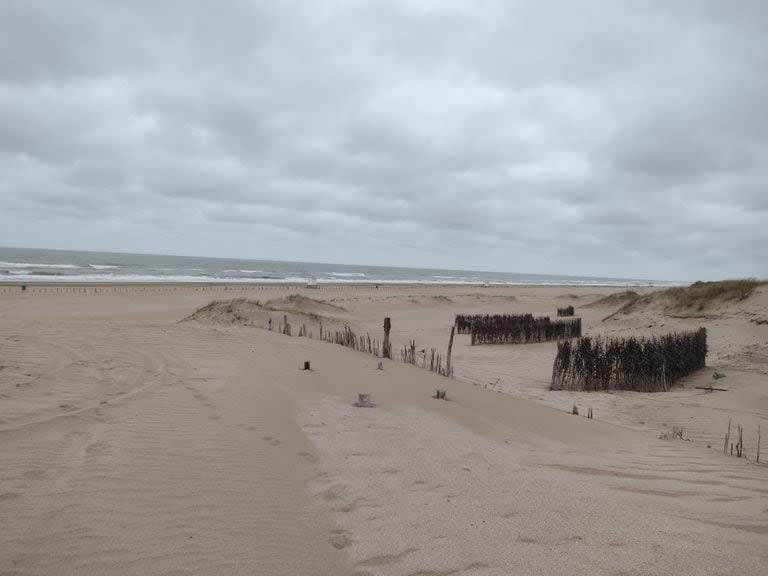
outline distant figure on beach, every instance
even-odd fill
[[[26,285],[21,285],[21,289],[22,291],[26,291],[26,287],[27,289]]]

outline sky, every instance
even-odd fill
[[[343,1],[48,0],[0,0],[0,245],[13,246],[681,280],[768,276],[768,1],[592,1],[433,0]]]

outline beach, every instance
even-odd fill
[[[675,311],[656,300],[625,309],[624,288],[616,286],[324,283],[311,287],[285,283],[63,283],[54,281],[27,285],[0,284],[0,574],[270,574],[398,575],[615,574],[768,574],[768,466],[756,462],[758,426],[768,436],[768,288],[761,286],[747,299],[716,302],[704,310]],[[432,347],[445,357],[455,314],[508,313],[555,316],[556,308],[573,304],[588,336],[650,335],[706,327],[708,335],[708,365],[663,393],[550,391],[556,343],[471,346],[467,335],[454,337],[451,379],[422,368]],[[381,341],[384,317],[391,318],[393,360],[322,341],[318,330],[350,330]],[[729,424],[744,426],[745,459],[723,452],[723,440]],[[400,362],[400,350],[415,340],[416,365]],[[359,393],[370,393],[373,408],[355,407]],[[659,292],[658,287],[632,287],[639,297]],[[446,390],[446,400],[433,399],[436,390]],[[682,439],[668,433],[675,427],[684,429]],[[290,322],[291,336],[277,326]],[[728,391],[699,390],[712,385]]]

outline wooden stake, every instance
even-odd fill
[[[358,401],[356,404],[357,407],[371,407],[370,398],[369,394],[365,393],[359,393],[358,396]]]
[[[452,366],[451,362],[452,348],[454,338],[455,330],[455,325],[451,326],[451,330],[447,352],[446,363],[446,371],[445,375],[450,378],[452,375]]]
[[[391,320],[389,317],[385,317],[384,322],[384,340],[382,346],[382,355],[383,357],[391,359],[391,344],[390,340]]]

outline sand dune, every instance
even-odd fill
[[[274,298],[263,303],[259,301],[246,298],[239,298],[223,300],[217,300],[197,309],[184,320],[213,324],[226,325],[234,324],[259,328],[279,332],[288,332],[283,329],[285,323],[292,327],[292,334],[319,338],[321,328],[336,329],[347,323],[350,319],[344,308],[327,302],[295,294],[286,297]]]
[[[616,304],[582,308],[615,289],[515,287],[508,288],[324,286],[311,292],[293,287],[104,287],[85,293],[51,286],[24,295],[10,287],[0,293],[0,574],[479,574],[766,574],[768,568],[768,467],[722,454],[722,434],[729,418],[746,427],[745,448],[753,456],[756,425],[768,430],[768,326],[753,321],[768,316],[768,294],[763,287],[745,301],[720,303],[703,318],[675,318],[654,307],[604,319]],[[289,337],[257,327],[278,308],[298,319],[322,316],[380,336],[383,316],[392,317],[395,348],[415,337],[418,347],[445,347],[455,312],[528,312],[553,315],[556,306],[576,305],[589,334],[649,333],[703,324],[710,330],[710,367],[665,394],[549,392],[553,344],[471,347],[465,335],[454,342],[454,380],[390,360],[378,371],[378,358],[308,338]],[[230,321],[237,309],[181,322],[210,301],[234,298],[260,303],[247,322]],[[724,372],[725,393],[705,393],[692,387],[712,381],[712,370]],[[362,409],[352,406],[358,392],[371,392],[377,408]],[[673,425],[683,426],[690,441],[659,439]],[[595,409],[596,421],[569,415],[572,404]],[[436,388],[447,389],[448,401],[431,399]],[[303,360],[311,360],[313,371],[300,370]]]

